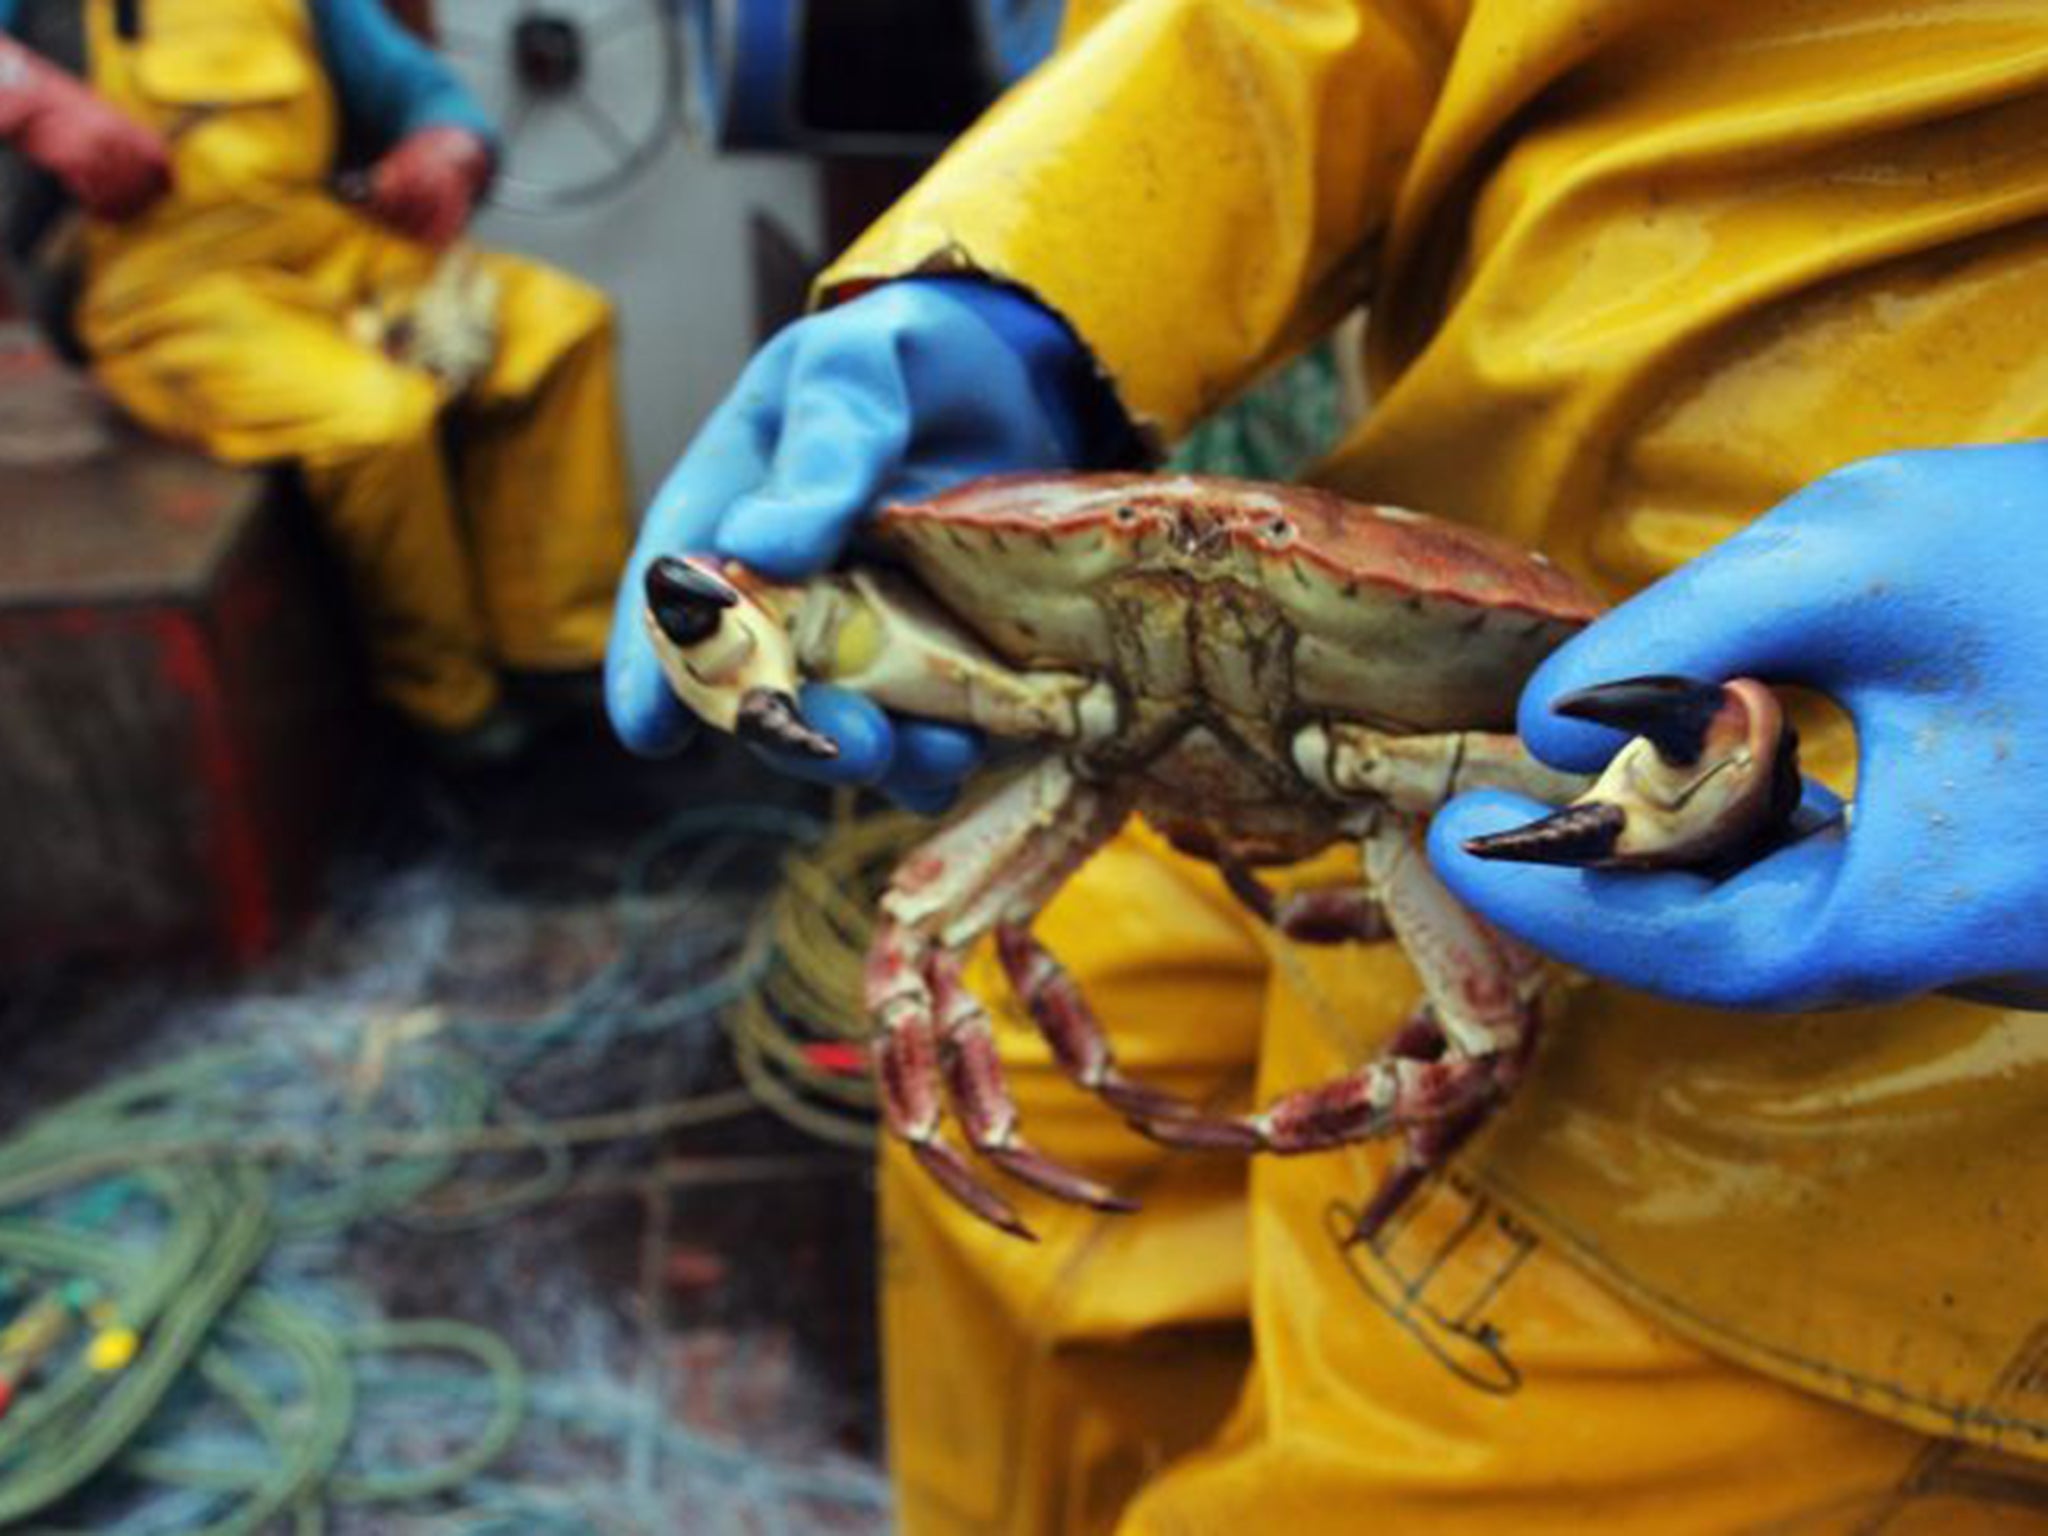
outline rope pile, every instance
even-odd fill
[[[762,1104],[795,1126],[827,1142],[854,1147],[872,1147],[876,1095],[866,1064],[867,1019],[861,998],[862,969],[873,929],[875,900],[900,857],[930,826],[909,815],[891,814],[857,820],[842,806],[834,834],[814,848],[791,853],[763,922],[769,957],[759,986],[744,992],[724,1013],[740,1074]]]
[[[35,1119],[0,1149],[0,1527],[111,1533],[257,1531],[282,1518],[304,1533],[353,1508],[413,1504],[460,1492],[460,1507],[436,1518],[451,1531],[589,1529],[589,1508],[486,1475],[526,1425],[595,1434],[618,1428],[757,1499],[756,1527],[805,1497],[877,1511],[878,1479],[759,1464],[667,1422],[662,1407],[587,1381],[530,1381],[505,1341],[450,1318],[393,1322],[335,1284],[332,1270],[350,1235],[376,1219],[449,1227],[501,1219],[573,1188],[579,1148],[639,1147],[669,1130],[728,1121],[764,1105],[810,1133],[845,1146],[866,1141],[873,1090],[849,1050],[863,1034],[856,990],[871,893],[911,834],[907,817],[855,822],[842,806],[835,837],[816,817],[742,804],[691,812],[632,850],[609,902],[611,956],[556,998],[511,1017],[457,1012],[433,1000],[448,965],[446,917],[411,925],[413,1002],[276,998],[235,1004],[218,1043],[121,1077]],[[707,1039],[722,1022],[746,1086],[546,1116],[521,1101],[521,1080],[626,1041]],[[742,856],[761,864],[763,847],[786,858],[786,877],[759,916],[703,922],[711,891]],[[643,1519],[659,1520],[657,1490],[643,1477]],[[660,978],[680,975],[695,983],[659,996]]]

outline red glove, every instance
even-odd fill
[[[449,246],[462,234],[492,173],[492,152],[477,134],[455,126],[439,126],[420,130],[404,138],[374,167],[370,179],[368,206],[375,217],[413,239],[438,248]]]
[[[133,218],[159,199],[171,186],[170,149],[163,136],[129,118],[78,79],[10,39],[0,38],[0,136],[60,179],[90,215],[115,221]]]

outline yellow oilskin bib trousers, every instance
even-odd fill
[[[1802,1018],[1710,1013],[1588,983],[1570,988],[1533,1074],[1492,1130],[1370,1247],[1342,1240],[1388,1157],[1384,1148],[1245,1163],[1155,1151],[1057,1078],[1013,1008],[1000,1027],[1033,1140],[1146,1202],[1141,1215],[1114,1219],[1021,1197],[1043,1244],[1018,1245],[961,1214],[893,1150],[883,1160],[886,1373],[894,1462],[906,1532],[1909,1532],[2048,1529],[2047,1019],[1947,1000]],[[1353,495],[1432,509],[1537,545],[1614,599],[1667,572],[1830,468],[1885,449],[2048,437],[2048,9],[2026,0],[1125,0],[1079,18],[1060,56],[1002,103],[825,277],[825,297],[904,273],[968,269],[1018,284],[1070,320],[1139,422],[1165,441],[1368,295],[1372,411],[1315,478]],[[1081,873],[1039,926],[1095,997],[1122,1055],[1160,1085],[1234,1106],[1341,1071],[1386,1037],[1414,1000],[1413,974],[1391,948],[1289,949],[1256,930],[1208,873],[1132,832]],[[1810,726],[1810,769],[1847,788],[1853,759],[1843,730]]]
[[[626,505],[609,306],[593,289],[534,263],[492,253],[481,258],[502,288],[499,352],[453,409],[452,432],[444,433],[445,392],[430,378],[349,337],[347,317],[358,305],[403,294],[429,277],[437,254],[380,226],[333,195],[339,111],[304,0],[148,0],[144,34],[132,44],[115,35],[111,0],[87,0],[91,83],[121,109],[173,142],[174,191],[132,224],[91,226],[78,326],[100,381],[143,424],[236,463],[296,462],[344,561],[364,616],[375,685],[388,702],[430,725],[452,730],[475,722],[496,702],[498,666],[545,671],[590,666],[601,656],[626,538]]]

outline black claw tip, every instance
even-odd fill
[[[1620,807],[1600,802],[1571,806],[1524,826],[1465,841],[1464,851],[1481,859],[1569,866],[1591,866],[1611,857],[1626,824],[1626,814]]]
[[[1137,1202],[1114,1193],[1106,1187],[1056,1163],[1029,1146],[988,1149],[989,1158],[1013,1177],[1056,1200],[1083,1205],[1108,1214],[1131,1214],[1141,1209]]]
[[[1128,1120],[1133,1128],[1150,1140],[1175,1150],[1252,1153],[1265,1147],[1265,1137],[1256,1126],[1240,1121],[1208,1118],[1198,1114],[1134,1116]]]
[[[716,631],[722,612],[738,603],[740,594],[730,585],[701,565],[673,557],[662,557],[648,567],[644,580],[645,600],[659,627],[674,644],[685,647],[696,645]]]
[[[1012,1206],[999,1195],[979,1183],[957,1152],[943,1142],[911,1140],[909,1146],[912,1155],[951,1197],[972,1214],[1008,1235],[1026,1242],[1038,1242],[1037,1236],[1023,1221]]]
[[[795,699],[788,693],[756,687],[743,695],[738,704],[735,731],[742,738],[767,746],[793,752],[812,759],[830,759],[837,757],[839,749],[834,741],[805,722]]]
[[[1729,701],[1727,691],[1719,685],[1670,676],[1651,676],[1617,681],[1582,689],[1555,700],[1552,707],[1555,713],[1615,728],[1650,740],[1661,759],[1672,767],[1689,767],[1700,759],[1709,727]]]
[[[1769,808],[1766,816],[1767,824],[1774,829],[1782,828],[1791,823],[1800,806],[1803,796],[1803,779],[1800,768],[1798,734],[1788,723],[1784,728],[1773,765],[1773,775]]]

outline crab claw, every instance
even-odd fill
[[[1786,827],[1798,805],[1800,793],[1796,738],[1774,694],[1762,682],[1741,678],[1722,686],[1671,677],[1645,677],[1582,689],[1555,702],[1558,713],[1635,733],[1592,788],[1570,805],[1530,824],[1466,842],[1466,852],[1485,859],[1587,867],[1712,867],[1733,861]]]
[[[1505,831],[1466,840],[1464,850],[1473,856],[1491,860],[1590,867],[1611,858],[1626,826],[1627,815],[1618,805],[1587,803],[1570,806],[1543,818]]]
[[[757,686],[748,690],[739,698],[734,730],[740,738],[768,747],[789,751],[809,758],[822,760],[836,758],[840,750],[837,743],[804,720],[798,702],[791,693]]]
[[[975,1215],[1000,1231],[1027,1242],[1038,1242],[1037,1236],[1008,1201],[981,1183],[960,1153],[941,1140],[913,1141],[909,1143],[912,1154],[922,1167],[955,1199]]]
[[[1712,725],[1730,704],[1729,689],[1675,676],[1648,676],[1592,686],[1562,696],[1552,703],[1553,713],[1611,727],[1648,740],[1666,764],[1676,768],[1692,767],[1703,754]]]
[[[700,643],[717,631],[723,611],[737,605],[741,598],[737,590],[706,566],[687,559],[663,556],[648,567],[643,581],[647,606],[663,634],[678,647],[689,648]]]

